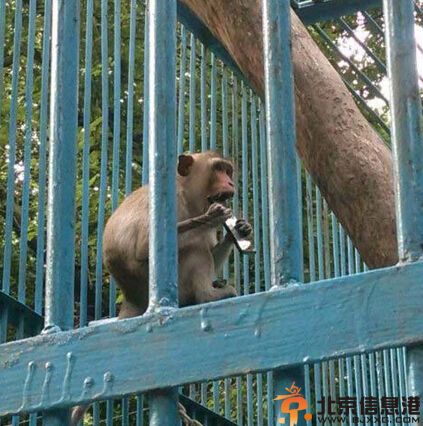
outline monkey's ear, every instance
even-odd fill
[[[178,174],[182,176],[188,176],[191,170],[191,167],[194,162],[194,160],[193,156],[189,155],[185,155],[181,154],[183,155],[179,155],[178,162]]]

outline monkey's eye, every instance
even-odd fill
[[[232,180],[233,174],[233,169],[229,167],[228,167],[226,171],[226,173]]]

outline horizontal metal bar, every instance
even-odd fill
[[[25,335],[29,336],[37,334],[41,331],[44,325],[44,318],[40,315],[27,306],[4,292],[0,291],[0,311],[7,310],[8,312],[8,323],[18,328],[21,319],[25,320],[24,321],[24,327]]]
[[[412,264],[388,268],[325,281],[257,294],[136,318],[65,332],[61,332],[0,345],[0,385],[5,391],[0,400],[0,416],[12,413],[75,405],[94,400],[101,400],[161,388],[307,363],[389,347],[423,343],[423,322],[420,314],[423,297],[423,261]],[[111,366],[110,359],[120,360]]]
[[[295,11],[302,21],[306,25],[329,20],[352,14],[358,11],[363,10],[380,7],[382,6],[382,0],[333,0],[329,1],[309,2],[302,7],[295,7],[295,3],[291,3]]]

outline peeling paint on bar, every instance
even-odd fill
[[[406,265],[263,293],[168,312],[41,336],[3,345],[0,355],[0,372],[3,386],[8,389],[0,401],[0,415],[18,412],[22,404],[29,363],[35,364],[30,386],[26,388],[27,411],[75,405],[84,402],[194,382],[312,362],[384,348],[422,343],[421,301],[423,297],[423,262]],[[70,351],[75,356],[67,401],[53,395],[62,395]],[[111,357],[120,359],[121,363],[110,366]],[[201,325],[206,321],[207,327]]]

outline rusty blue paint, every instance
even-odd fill
[[[45,256],[44,252],[45,246],[45,202],[46,192],[47,134],[48,108],[48,94],[50,61],[50,47],[51,25],[51,11],[52,9],[51,0],[46,0],[44,6],[44,18],[43,35],[42,58],[41,87],[40,128],[40,133],[39,137],[40,143],[38,169],[39,167],[37,221],[38,225],[37,242],[36,274],[35,285],[35,311],[40,314],[42,311],[44,282],[44,266]]]
[[[419,315],[423,293],[423,263],[417,262],[411,264],[367,272],[302,286],[296,286],[183,309],[83,328],[5,344],[0,354],[0,370],[1,384],[9,389],[0,401],[0,415],[18,412],[22,404],[22,386],[26,379],[28,363],[35,362],[36,368],[28,388],[29,401],[25,411],[62,407],[134,393],[252,372],[256,372],[367,352],[388,347],[422,343],[422,319]],[[54,372],[48,382],[50,399],[44,399],[45,391],[40,394],[49,364]],[[68,399],[61,399],[67,371],[72,375],[68,385]],[[211,326],[207,331],[200,326],[205,314]],[[110,364],[111,355],[122,362]],[[85,389],[83,383],[92,378],[90,387]],[[249,351],[239,351],[239,347],[248,347]],[[113,339],[113,346],[103,344]],[[279,331],[283,328],[285,332],[282,339]],[[74,360],[71,371],[69,356]]]
[[[400,262],[412,262],[423,258],[423,218],[422,214],[423,204],[423,137],[421,125],[421,107],[416,60],[416,45],[414,21],[414,2],[410,0],[399,2],[392,0],[383,0],[384,10],[386,38],[388,74],[390,78],[390,93],[392,117],[392,135],[394,176],[395,184],[398,251]],[[408,356],[409,386],[411,395],[423,397],[423,346],[410,349]]]
[[[73,328],[74,279],[75,199],[77,107],[79,52],[79,0],[60,0],[53,2],[52,17],[52,46],[50,114],[49,175],[47,217],[46,297],[45,306],[45,332],[53,332],[57,330],[69,330]],[[43,424],[48,426],[65,423],[69,415],[68,410],[55,410],[45,413]],[[22,409],[29,403],[25,395],[31,384],[32,376],[29,371],[23,394]],[[63,383],[62,399],[67,400],[69,396],[67,392],[69,385],[66,374]],[[70,375],[70,360],[69,351],[67,371]]]
[[[265,94],[266,105],[268,174],[269,182],[269,214],[270,238],[271,281],[273,286],[287,285],[303,281],[303,263],[301,218],[300,169],[295,147],[296,138],[295,129],[293,67],[292,63],[291,42],[290,7],[288,1],[264,0],[262,4],[263,14]],[[288,381],[294,380],[298,383],[304,383],[304,373],[302,368],[274,371],[273,379],[275,396],[291,385]],[[275,410],[273,420],[277,422],[288,421],[289,414]],[[305,424],[304,419],[299,419],[299,425]]]
[[[56,326],[63,330],[73,329],[73,297],[74,275],[74,237],[75,203],[76,151],[77,105],[79,34],[79,0],[66,1],[61,0],[53,3],[52,22],[52,61],[50,126],[48,206],[47,231],[46,312],[45,327]]]
[[[149,248],[149,312],[165,312],[163,319],[167,317],[170,321],[172,313],[165,309],[178,307],[178,290],[176,216],[176,146],[174,142],[176,134],[176,87],[175,83],[176,61],[176,0],[165,2],[158,0],[150,0],[148,9],[150,50],[148,67],[149,71],[149,101],[147,106],[149,123],[149,174],[150,196],[149,203],[150,225]],[[180,423],[177,408],[178,395],[177,388],[155,391],[149,394],[150,426],[176,426]]]
[[[81,224],[80,264],[81,265],[80,282],[80,326],[87,325],[88,282],[89,267],[88,254],[89,230],[89,197],[90,193],[89,189],[90,161],[90,138],[91,134],[90,130],[91,116],[91,93],[92,71],[92,52],[93,30],[93,0],[88,0],[86,7],[86,23],[85,46],[85,55],[84,62],[85,66],[84,87],[84,102],[83,100],[84,111],[83,122],[84,136],[82,172],[82,201]]]

